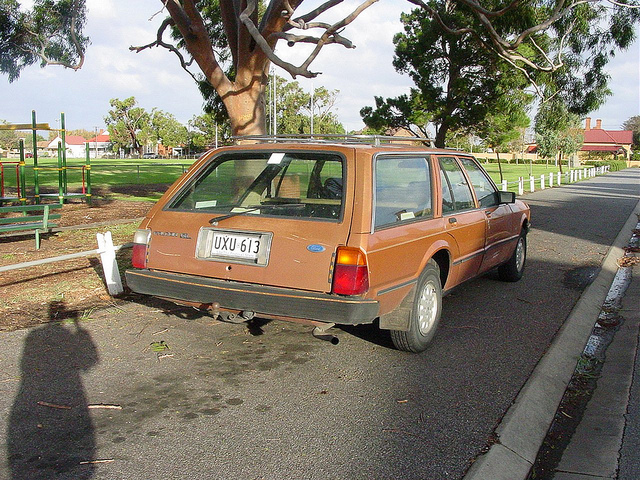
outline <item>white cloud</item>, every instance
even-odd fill
[[[89,9],[86,32],[92,39],[83,69],[75,72],[59,67],[28,67],[17,82],[0,84],[0,118],[15,122],[28,122],[32,108],[38,111],[38,121],[48,121],[53,126],[61,111],[66,112],[68,128],[88,128],[103,125],[103,118],[109,109],[109,99],[135,96],[140,105],[149,110],[156,107],[173,114],[183,123],[201,112],[202,99],[192,79],[180,67],[174,55],[161,48],[149,49],[137,54],[129,52],[129,46],[146,44],[153,40],[166,12],[155,15],[161,8],[161,2],[88,0]],[[338,116],[349,130],[363,127],[359,113],[361,107],[374,104],[374,96],[393,97],[408,92],[411,82],[407,76],[399,75],[392,66],[394,34],[401,31],[400,12],[408,6],[399,0],[386,0],[374,4],[344,30],[343,34],[357,46],[352,51],[338,45],[327,46],[311,66],[311,70],[323,72],[315,80],[297,79],[305,90],[322,85],[331,90],[339,90]],[[640,46],[636,43],[629,51],[619,54],[611,63],[611,87],[614,93],[603,108],[591,114],[592,118],[601,118],[606,128],[616,128],[630,116],[640,114],[639,83]],[[293,64],[299,64],[307,57],[298,47],[289,48],[282,44],[277,51]],[[347,0],[327,16],[328,21],[336,21],[354,9],[360,3],[355,0]],[[305,3],[304,13],[323,1],[316,0],[312,6]],[[289,75],[280,70],[279,74],[290,80]]]

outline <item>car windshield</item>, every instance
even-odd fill
[[[239,213],[251,215],[285,216],[306,218],[341,219],[343,203],[343,182],[344,178],[343,159],[335,154],[287,152],[261,152],[257,153],[228,153],[217,157],[196,176],[193,181],[185,186],[168,206],[170,210],[210,213],[224,215]]]

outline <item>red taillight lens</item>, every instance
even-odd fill
[[[150,237],[150,230],[137,230],[134,235],[133,243],[134,243],[132,251],[132,266],[135,268],[146,268],[147,260],[147,250]]]
[[[337,251],[336,259],[333,278],[333,285],[332,292],[337,294],[346,295],[357,295],[362,294],[368,291],[369,287],[368,269],[366,256],[360,249],[348,247],[339,247]]]

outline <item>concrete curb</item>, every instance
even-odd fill
[[[542,358],[496,429],[499,440],[484,454],[478,457],[462,480],[511,480],[526,479],[533,464],[580,356],[593,328],[618,268],[617,259],[624,255],[623,249],[628,243],[632,231],[638,222],[640,211],[639,201],[632,213],[616,238],[604,260],[599,274],[594,281],[584,292],[555,337],[548,351]]]

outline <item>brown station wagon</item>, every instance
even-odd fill
[[[320,334],[335,324],[354,325],[379,321],[380,328],[390,330],[393,342],[401,350],[416,352],[426,349],[440,320],[442,295],[464,282],[494,268],[506,282],[520,279],[524,271],[530,214],[528,206],[509,192],[501,192],[471,154],[461,152],[395,144],[380,145],[289,141],[226,147],[207,152],[172,186],[147,215],[134,237],[133,268],[126,272],[127,284],[133,291],[211,310],[216,317],[235,322],[259,318],[297,321],[314,325]]]

